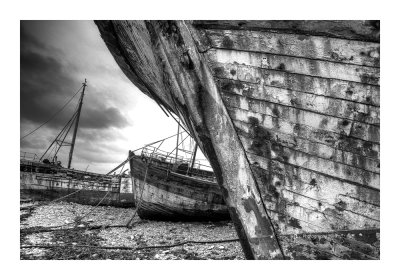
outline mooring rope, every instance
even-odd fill
[[[38,248],[43,248],[47,249],[56,248],[69,248],[73,247],[82,248],[98,249],[115,250],[131,250],[136,251],[150,249],[168,248],[186,245],[187,244],[201,244],[224,243],[230,243],[239,241],[239,239],[224,239],[220,240],[190,240],[171,244],[136,247],[120,246],[101,246],[83,245],[79,244],[73,245],[74,244],[61,245],[45,244],[39,245],[41,244],[29,245],[21,245],[20,247],[21,249]]]

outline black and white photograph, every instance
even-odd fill
[[[274,13],[265,2],[264,13],[250,3],[240,2],[250,12],[229,14],[228,4],[218,4],[187,2],[188,7],[165,3],[154,7],[154,16],[147,2],[142,5],[127,1],[117,2],[97,11],[93,2],[93,14],[86,15],[77,5],[78,17],[71,16],[71,6],[62,14],[43,15],[45,7],[39,5],[40,14],[29,16],[27,9],[14,17],[14,52],[18,57],[13,61],[18,87],[5,90],[16,102],[8,106],[6,96],[2,103],[5,110],[13,110],[4,121],[12,120],[13,150],[4,160],[15,159],[19,147],[20,167],[18,172],[14,163],[8,163],[12,169],[8,207],[18,210],[20,219],[8,218],[18,225],[13,234],[18,240],[12,250],[19,265],[33,267],[35,263],[58,267],[77,265],[96,264],[98,274],[103,264],[130,267],[132,277],[148,278],[138,270],[162,272],[167,265],[174,275],[198,278],[204,272],[211,276],[214,271],[234,273],[235,269],[241,270],[240,279],[260,277],[291,279],[299,266],[314,278],[327,273],[323,266],[340,265],[361,274],[360,279],[375,279],[387,260],[396,260],[383,252],[398,242],[386,239],[398,232],[396,228],[381,231],[381,220],[397,228],[396,194],[390,191],[397,188],[395,155],[384,149],[391,162],[383,161],[384,173],[394,177],[382,180],[384,192],[381,198],[381,143],[396,142],[396,135],[381,137],[380,70],[388,69],[383,62],[393,63],[397,56],[385,53],[381,62],[381,36],[383,49],[397,46],[385,40],[394,34],[384,29],[390,25],[381,12],[370,7],[353,15],[348,10],[341,16],[335,6],[328,16]],[[385,122],[383,132],[397,133],[395,89],[387,88],[386,82],[395,82],[396,69],[382,71],[384,101],[395,107],[382,110]],[[329,279],[350,279],[350,274],[335,266]],[[194,15],[184,13],[201,5],[201,11],[213,11]],[[390,209],[381,210],[381,199]]]

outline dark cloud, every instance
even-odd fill
[[[114,127],[121,128],[126,127],[129,123],[125,117],[121,113],[118,109],[114,107],[102,108],[90,108],[86,108],[82,113],[82,121],[80,126],[83,128],[95,128],[99,129],[103,128]]]
[[[50,47],[40,42],[27,32],[24,21],[21,25],[21,122],[27,121],[39,124],[49,119],[78,89],[83,81],[77,79],[72,75],[74,66],[62,61],[63,54],[58,50]],[[122,113],[116,108],[100,101],[92,102],[85,100],[85,109],[82,113],[81,126],[84,128],[95,128],[100,129],[112,127],[122,128],[128,125],[129,123]],[[49,123],[49,127],[59,128],[63,127],[75,109],[79,97],[79,93],[73,102],[56,118]],[[101,96],[101,93],[92,90],[91,94],[94,96]]]
[[[71,97],[71,87],[75,82],[67,75],[61,62],[52,56],[45,56],[36,50],[41,50],[50,53],[49,48],[37,41],[34,37],[29,35],[24,28],[23,24],[21,24],[21,60],[20,81],[21,91],[20,93],[21,121],[28,120],[34,123],[41,123],[48,119],[56,110],[62,106],[68,96],[67,91]],[[57,127],[63,123],[62,118],[57,118],[50,125]],[[73,108],[67,108],[66,114],[71,114]]]

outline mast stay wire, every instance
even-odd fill
[[[83,85],[78,89],[78,90],[63,106],[56,112],[46,121],[39,126],[35,129],[30,132],[24,136],[19,139],[21,140],[37,131],[38,130],[46,124],[55,118],[55,116],[59,114],[73,99],[80,91],[82,89]]]
[[[60,136],[62,136],[68,126],[72,126],[74,120],[75,120],[77,113],[77,111],[75,111],[72,117],[71,117],[63,128],[51,144],[41,157],[40,160],[41,161],[44,157],[50,148],[53,146],[53,148],[50,153],[49,155],[51,155],[52,151],[53,151],[55,146],[52,145],[58,140]],[[69,129],[68,130],[69,132]]]

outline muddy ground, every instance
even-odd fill
[[[209,241],[238,239],[237,235],[231,221],[217,222],[167,222],[142,220],[136,216],[134,220],[134,226],[130,229],[124,226],[132,215],[135,209],[118,208],[103,206],[91,206],[65,202],[58,202],[46,205],[40,202],[31,201],[26,199],[20,202],[20,240],[21,246],[41,245],[50,246],[46,248],[20,248],[20,259],[24,260],[31,259],[60,259],[99,260],[103,259],[124,260],[224,260],[245,259],[239,241],[203,244],[187,244],[166,248],[160,248],[136,249],[151,246],[164,246],[191,241]],[[98,247],[126,247],[137,248],[134,250],[112,249],[103,249]]]

